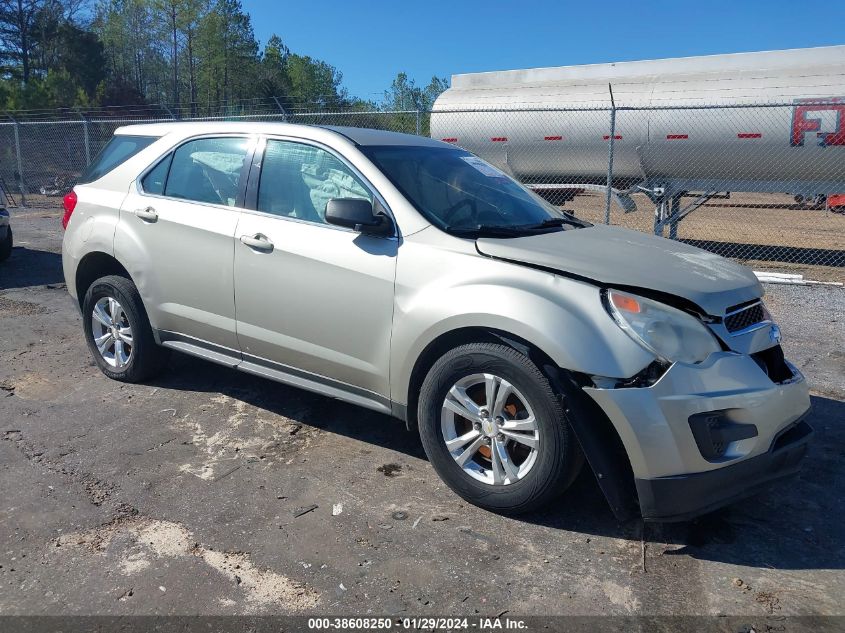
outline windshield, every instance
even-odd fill
[[[77,184],[87,184],[97,180],[156,141],[158,137],[119,135],[115,135],[105,146],[94,160],[77,180]]]
[[[539,231],[549,231],[586,226],[586,224],[550,205],[501,171],[477,157],[459,148],[414,146],[364,146],[362,150],[405,196],[431,223],[445,231],[462,236],[474,236],[489,235],[507,237]]]

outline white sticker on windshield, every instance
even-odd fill
[[[499,170],[475,156],[463,156],[460,158],[486,176],[497,178],[506,178],[505,174]]]

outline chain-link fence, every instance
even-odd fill
[[[172,111],[162,106],[75,113],[72,119],[10,113],[0,124],[0,180],[22,204],[32,206],[61,205],[61,197],[119,126],[140,122],[180,120],[253,120],[378,128],[433,137],[467,149],[514,176],[548,200],[591,222],[619,225],[680,240],[754,264],[784,266],[795,264],[845,268],[845,100],[826,100],[747,104],[726,106],[700,104],[677,107],[608,106],[540,109],[530,106],[506,109],[411,111],[288,111],[256,102],[198,116]]]

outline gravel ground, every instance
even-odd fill
[[[425,459],[418,441],[397,420],[180,355],[174,357],[166,374],[151,384],[132,386],[109,381],[95,368],[82,339],[80,319],[61,282],[60,235],[54,211],[25,211],[12,215],[18,244],[0,276],[0,614],[263,614],[362,613],[442,615],[462,614],[735,615],[760,631],[768,619],[791,615],[845,615],[845,550],[842,537],[845,421],[845,359],[843,355],[845,291],[833,288],[768,286],[768,302],[783,328],[787,353],[806,374],[814,388],[812,423],[818,432],[803,474],[792,483],[691,523],[663,526],[616,523],[587,470],[555,507],[522,518],[504,518],[466,505],[440,482]]]
[[[796,205],[789,194],[733,193],[729,199],[713,199],[689,215],[678,226],[679,239],[711,242],[710,249],[727,256],[746,258],[748,264],[756,270],[763,270],[802,274],[808,279],[845,282],[845,270],[841,262],[845,248],[845,214]],[[614,224],[650,233],[653,227],[653,206],[644,195],[634,194],[638,210],[625,215],[614,206],[612,220]],[[604,222],[605,196],[588,192],[565,204],[565,208],[590,221],[600,223]],[[689,204],[694,198],[682,198],[682,206]]]

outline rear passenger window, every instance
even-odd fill
[[[94,182],[126,161],[156,141],[158,137],[153,137],[122,135],[114,135],[100,152],[94,160],[80,176],[77,180],[77,184],[84,184]]]
[[[164,193],[165,184],[172,157],[172,153],[162,160],[150,171],[144,177],[141,184],[144,192],[149,194],[160,195]]]
[[[174,152],[163,195],[171,197],[200,202],[234,206],[238,194],[240,177],[247,152],[248,140],[244,138],[199,138],[184,144]]]
[[[325,224],[325,209],[329,200],[335,198],[354,198],[372,200],[372,196],[366,187],[350,168],[334,155],[320,148],[300,143],[268,139],[262,164],[257,207],[258,211]]]

